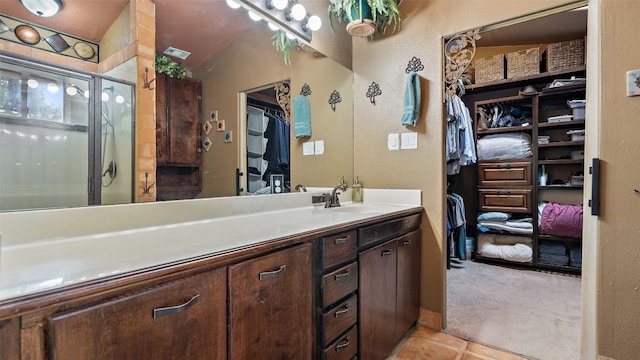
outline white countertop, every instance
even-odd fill
[[[0,301],[91,280],[198,257],[219,254],[282,238],[413,209],[420,206],[420,192],[416,190],[388,190],[404,192],[405,196],[388,197],[369,189],[371,201],[360,203],[343,202],[342,207],[325,209],[321,206],[312,206],[310,199],[312,193],[263,196],[251,206],[243,206],[242,202],[249,204],[245,198],[202,199],[179,202],[146,204],[148,206],[123,205],[116,209],[120,213],[135,210],[141,225],[137,226],[126,214],[121,221],[112,221],[109,228],[97,225],[110,220],[102,218],[112,206],[89,208],[39,212],[26,212],[19,214],[2,214],[0,221],[3,239],[0,255]],[[29,223],[34,227],[51,227],[50,231],[39,229],[40,236],[34,231],[17,231],[17,224]],[[203,213],[201,209],[215,210],[216,215]],[[178,222],[166,221],[171,212]],[[75,223],[79,225],[65,231],[65,227]],[[194,209],[194,214],[185,214],[185,209]],[[396,197],[405,203],[392,203]],[[99,229],[91,233],[90,228]]]

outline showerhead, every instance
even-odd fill
[[[114,90],[114,86],[111,86],[109,87],[102,88],[104,89],[101,91],[105,92],[103,91],[109,91],[113,93],[115,89]]]

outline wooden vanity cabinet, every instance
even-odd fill
[[[226,359],[227,332],[226,327],[226,268],[198,275],[170,284],[136,294],[113,299],[97,305],[55,314],[48,318],[48,347],[51,359],[204,359]]]
[[[313,291],[312,268],[312,244],[305,244],[239,263],[229,267],[229,359],[234,360],[313,359]]]

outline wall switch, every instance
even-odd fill
[[[232,131],[230,130],[226,131],[224,131],[224,142],[227,143],[232,143]]]
[[[417,143],[417,133],[413,132],[409,132],[411,133],[402,133],[401,136],[401,149],[416,149],[418,148]]]
[[[315,150],[314,149],[314,142],[307,142],[303,143],[303,156],[315,155],[314,154]]]
[[[399,150],[399,142],[400,144],[399,138],[399,134],[397,133],[390,133],[392,134],[388,134],[387,144],[388,148],[388,150]]]
[[[315,146],[315,155],[320,155],[324,154],[324,141],[322,140],[317,140],[319,141],[315,141],[314,148]]]

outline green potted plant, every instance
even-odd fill
[[[273,45],[276,49],[278,51],[283,53],[285,65],[290,65],[291,50],[291,46],[299,46],[299,42],[295,39],[291,39],[287,36],[285,31],[281,30],[276,30],[271,38],[273,41]]]
[[[399,31],[401,24],[401,15],[398,6],[402,0],[330,0],[328,11],[331,27],[332,25],[331,20],[334,18],[340,22],[347,22],[347,30],[350,35],[360,37],[369,37],[375,34],[376,32],[380,34],[385,33],[388,27],[393,26],[393,32]]]
[[[168,56],[156,54],[155,61],[155,68],[156,72],[165,74],[171,77],[175,77],[179,79],[182,79],[186,77],[186,70],[183,65],[172,60]]]

